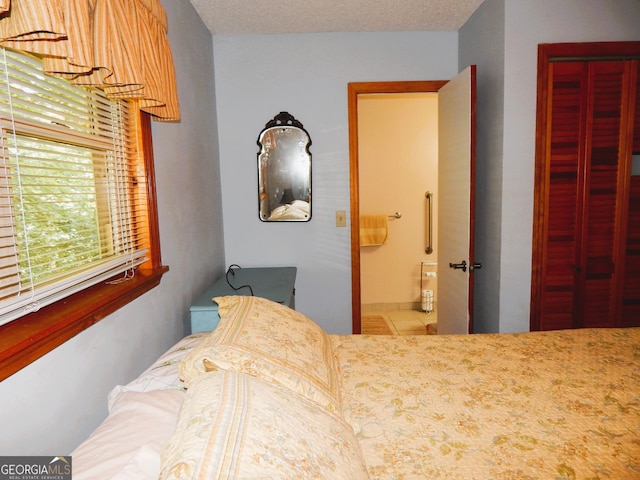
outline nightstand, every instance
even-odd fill
[[[235,268],[229,275],[229,280],[235,288],[245,285],[250,285],[255,296],[263,297],[282,304],[291,308],[295,308],[294,300],[295,290],[296,267],[259,267],[257,268]],[[216,328],[220,319],[218,313],[218,306],[212,299],[219,296],[238,295],[251,295],[251,290],[246,286],[235,291],[227,282],[226,275],[217,281],[200,296],[190,308],[191,333],[211,331]]]

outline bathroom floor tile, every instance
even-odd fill
[[[426,335],[426,325],[437,322],[437,317],[435,313],[428,313],[416,310],[402,310],[404,309],[392,310],[387,309],[374,312],[383,316],[391,327],[395,334],[402,335]],[[371,315],[371,312],[366,313]]]

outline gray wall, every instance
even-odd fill
[[[320,34],[213,36],[220,146],[221,172],[223,181],[225,248],[227,262],[244,266],[293,265],[299,267],[296,288],[296,309],[311,317],[330,333],[351,333],[351,265],[349,228],[335,227],[335,211],[350,209],[347,83],[352,82],[394,80],[438,80],[452,78],[457,72],[458,33],[454,32],[413,32],[409,33],[342,33]],[[312,218],[309,223],[263,223],[258,219],[256,140],[265,123],[281,111],[288,111],[302,122],[312,137],[311,151],[313,155]]]
[[[478,136],[478,188],[484,196],[478,197],[478,223],[476,227],[478,258],[489,266],[477,273],[476,323],[482,331],[525,331],[529,328],[535,138],[537,45],[542,43],[640,40],[640,2],[636,0],[522,0],[516,1],[487,0],[460,32],[460,66],[472,63],[478,64]],[[500,25],[500,18],[504,18],[504,26]]]
[[[45,455],[68,454],[106,416],[106,397],[113,386],[130,381],[171,345],[185,334],[189,305],[212,281],[223,273],[224,259],[220,182],[217,148],[212,43],[210,35],[187,0],[163,0],[171,26],[169,35],[177,73],[182,119],[179,123],[153,123],[161,243],[163,262],[171,267],[160,286],[103,320],[27,367],[0,383],[0,452],[4,455]]]
[[[504,6],[502,1],[496,2],[486,0],[459,32],[459,64],[460,70],[471,64],[477,64],[476,133],[476,223],[475,260],[483,263],[483,268],[474,272],[474,333],[499,331],[499,315],[497,315],[500,297],[500,258],[502,195],[503,121],[504,99],[502,93],[504,89]]]

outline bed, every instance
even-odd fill
[[[640,479],[640,329],[584,329],[565,331],[457,336],[399,336],[327,335],[318,325],[300,313],[259,297],[232,296],[217,298],[221,320],[215,332],[195,334],[182,339],[130,384],[116,387],[109,396],[109,416],[73,453],[74,480],[90,479],[293,478],[344,479]]]

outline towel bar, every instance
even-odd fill
[[[389,218],[393,218],[400,219],[402,215],[401,213],[397,212],[396,212],[392,215],[388,215]]]

